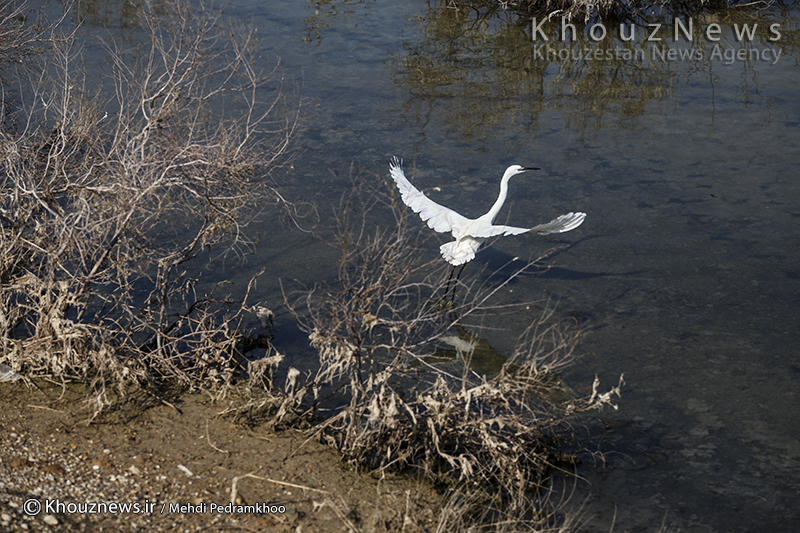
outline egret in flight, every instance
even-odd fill
[[[571,212],[560,216],[552,221],[529,228],[523,228],[493,224],[507,197],[509,179],[520,173],[539,168],[527,168],[517,165],[509,166],[501,179],[499,196],[489,211],[476,219],[469,219],[454,211],[431,200],[412,185],[406,177],[401,167],[401,161],[394,156],[389,167],[391,176],[400,191],[403,202],[422,218],[433,231],[442,233],[451,232],[455,240],[444,244],[440,248],[441,255],[453,266],[463,265],[472,260],[481,244],[488,238],[496,236],[516,235],[530,233],[543,235],[567,232],[580,226],[587,215],[581,212]]]

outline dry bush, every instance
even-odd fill
[[[108,45],[111,75],[103,84],[90,87],[75,40],[53,34],[33,80],[20,79],[20,93],[4,98],[5,125],[0,131],[0,354],[0,359],[26,376],[47,375],[63,378],[92,379],[99,409],[106,400],[106,384],[144,383],[168,376],[191,386],[229,383],[235,371],[250,365],[245,353],[258,347],[245,326],[255,320],[246,304],[252,283],[233,298],[224,282],[203,291],[198,290],[199,272],[210,256],[247,247],[243,231],[259,205],[283,200],[265,176],[285,155],[298,115],[285,107],[277,72],[258,72],[252,57],[257,50],[250,31],[222,26],[214,12],[176,2],[144,7],[141,16],[142,45],[127,51]]]
[[[0,71],[5,71],[8,66],[20,63],[25,59],[41,51],[42,47],[40,42],[48,27],[38,21],[27,20],[29,15],[29,7],[25,1],[18,5],[14,2],[3,0],[0,4]]]
[[[424,250],[433,250],[429,232],[402,204],[373,177],[356,176],[352,193],[339,208],[336,243],[343,249],[337,287],[319,287],[286,304],[295,312],[319,355],[319,367],[302,385],[298,370],[293,372],[288,402],[311,404],[322,419],[313,431],[353,463],[370,470],[412,469],[449,490],[451,511],[442,516],[443,532],[456,523],[506,524],[509,529],[537,529],[552,521],[552,514],[538,497],[554,469],[569,458],[560,452],[558,434],[564,420],[571,415],[609,405],[619,386],[600,394],[597,382],[590,398],[572,397],[555,372],[571,362],[580,332],[553,321],[551,308],[546,305],[523,333],[515,354],[508,360],[492,350],[488,342],[478,336],[478,325],[504,313],[519,312],[531,303],[492,305],[498,291],[536,263],[531,261],[504,278],[479,274],[460,282],[455,303],[443,297],[450,266]],[[487,365],[487,359],[494,359],[494,376],[475,370]],[[297,412],[285,407],[278,416]]]
[[[779,3],[774,0],[670,0],[467,0],[442,0],[442,6],[449,8],[457,8],[463,12],[476,12],[480,16],[488,16],[509,11],[526,16],[535,16],[553,19],[563,17],[569,21],[586,22],[597,19],[606,20],[659,20],[663,21],[675,16],[693,16],[704,12],[729,8],[760,9]]]

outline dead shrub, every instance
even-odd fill
[[[0,70],[4,71],[11,65],[18,64],[27,58],[41,52],[42,48],[40,41],[49,27],[38,20],[31,20],[30,8],[26,1],[19,4],[5,0],[0,3]]]
[[[413,470],[446,489],[460,518],[446,518],[466,523],[473,519],[483,524],[511,524],[515,528],[538,529],[554,518],[538,497],[552,472],[568,458],[560,452],[559,431],[568,416],[609,405],[622,384],[600,394],[597,382],[591,397],[575,398],[555,373],[573,360],[580,332],[552,320],[552,308],[545,304],[521,337],[515,355],[506,360],[475,332],[498,315],[519,311],[532,303],[491,305],[498,292],[537,262],[528,262],[505,277],[489,276],[486,282],[481,271],[460,282],[456,302],[443,299],[449,266],[426,251],[431,232],[415,218],[406,220],[408,210],[385,190],[371,184],[382,180],[360,175],[354,179],[353,193],[344,199],[337,213],[336,243],[342,250],[337,287],[318,287],[293,301],[287,294],[287,305],[295,312],[319,355],[319,367],[301,386],[297,370],[287,402],[310,405],[322,418],[313,431],[351,462],[370,471]],[[286,416],[297,411],[283,409],[278,416]],[[494,366],[494,373],[475,371]]]
[[[476,0],[465,1],[457,0],[447,0],[443,5],[450,9],[455,8],[465,13],[474,12],[481,17],[511,12],[526,16],[535,16],[553,19],[563,17],[567,20],[586,23],[592,20],[618,20],[640,21],[644,20],[663,21],[676,16],[697,16],[706,12],[736,8],[748,10],[766,8],[773,4],[774,0],[762,0],[754,2],[747,0]]]
[[[215,12],[177,1],[142,7],[139,46],[129,49],[107,45],[111,75],[100,84],[90,85],[76,40],[53,33],[39,59],[37,77],[19,79],[21,89],[16,95],[4,94],[5,125],[0,131],[0,359],[24,375],[92,380],[98,407],[107,402],[106,384],[152,384],[162,378],[177,379],[188,386],[220,390],[253,362],[246,354],[261,347],[274,365],[279,361],[269,344],[253,342],[254,331],[268,341],[264,328],[247,328],[253,320],[247,300],[254,280],[234,297],[225,282],[199,290],[199,273],[210,257],[248,247],[244,231],[259,206],[284,202],[267,174],[286,157],[289,140],[297,126],[297,111],[287,107],[277,72],[259,72],[252,57],[257,51],[252,32],[242,28],[225,28]],[[250,368],[257,374],[268,376],[268,368]]]

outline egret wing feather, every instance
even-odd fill
[[[538,225],[528,230],[528,232],[543,235],[566,232],[574,229],[582,224],[587,214],[580,212],[571,212],[564,215],[562,215],[547,223]]]
[[[581,225],[585,217],[585,213],[568,213],[557,218],[547,223],[535,226],[534,228],[524,228],[502,225],[493,225],[488,227],[470,231],[471,236],[481,238],[488,238],[498,236],[502,236],[519,235],[525,233],[532,233],[544,235],[549,234],[566,232],[576,228]]]
[[[400,160],[394,157],[390,165],[390,174],[399,189],[403,202],[419,215],[423,221],[427,222],[428,226],[435,231],[443,233],[450,232],[455,228],[463,226],[469,222],[467,218],[454,211],[439,204],[430,199],[412,185],[410,181],[406,178],[402,169]]]
[[[471,231],[470,233],[473,237],[484,238],[488,238],[498,236],[507,236],[523,234],[530,231],[530,228],[522,228],[503,225],[492,225],[477,231]]]

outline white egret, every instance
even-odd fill
[[[547,223],[528,228],[523,228],[493,224],[507,197],[509,179],[522,172],[539,169],[512,165],[505,172],[501,180],[499,196],[489,211],[476,219],[469,219],[454,211],[431,200],[412,185],[406,177],[401,167],[401,161],[394,156],[390,164],[390,174],[400,191],[403,202],[422,218],[433,231],[442,233],[451,232],[455,240],[441,245],[440,251],[445,260],[454,266],[463,265],[472,260],[481,244],[489,237],[533,233],[542,235],[567,232],[580,226],[587,215],[581,212],[570,212]]]

